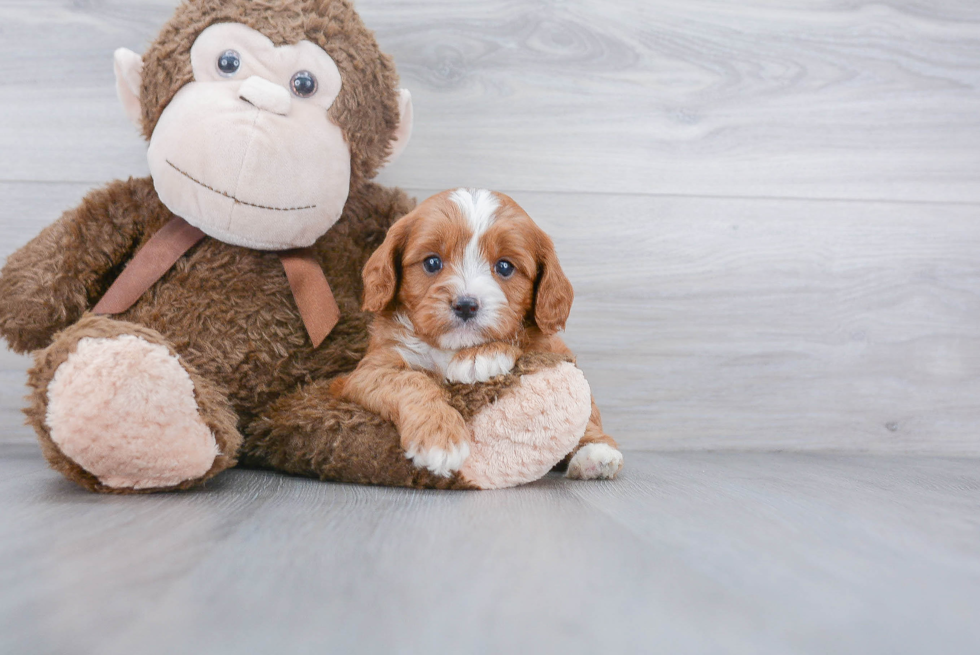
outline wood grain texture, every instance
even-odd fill
[[[972,3],[896,0],[868,5],[841,0],[805,0],[777,4],[764,0],[730,3],[713,0],[517,2],[510,0],[362,0],[357,7],[398,63],[405,84],[415,95],[417,128],[413,145],[384,179],[403,186],[444,188],[471,185],[528,190],[743,196],[980,201],[980,69],[980,7]],[[171,0],[112,1],[8,0],[0,6],[0,72],[0,179],[97,182],[145,170],[142,144],[117,107],[111,77],[111,52],[121,45],[141,50],[176,4]]]
[[[870,6],[843,0],[716,2],[482,1],[478,2],[362,0],[358,8],[397,61],[416,102],[417,129],[413,144],[383,179],[424,194],[461,183],[509,190],[554,237],[579,293],[568,334],[601,402],[609,430],[630,448],[783,449],[979,454],[978,249],[980,194],[979,7],[972,2],[896,0]],[[116,106],[110,54],[120,44],[140,51],[172,11],[174,0],[126,1],[5,0],[0,5],[0,253],[2,258],[77,201],[88,187],[145,171],[145,146]],[[0,439],[30,439],[18,414],[27,359],[5,353],[0,358]],[[825,200],[881,197],[889,202]]]
[[[566,338],[587,374],[603,413],[606,429],[630,449],[776,449],[979,454],[980,394],[980,259],[980,239],[974,206],[959,205],[555,194],[514,192],[514,196],[555,240],[563,266],[577,290]],[[0,209],[0,236],[12,251],[85,193],[84,185],[0,184],[7,204]],[[28,358],[5,353],[0,360],[0,411],[6,427],[0,439],[28,439],[19,414]],[[433,190],[418,189],[411,192],[423,199]]]
[[[251,471],[229,471],[194,493],[122,498],[87,495],[47,469],[19,415],[28,358],[0,351],[0,653],[464,652],[968,653],[980,651],[980,553],[980,458],[980,383],[980,5],[970,0],[782,0],[609,0],[359,0],[357,7],[396,61],[417,106],[415,140],[382,180],[425,194],[456,185],[485,186],[510,192],[553,237],[578,294],[567,336],[592,384],[610,431],[627,446],[625,473],[614,483],[572,483],[556,477],[504,492],[436,493],[335,485]],[[110,54],[121,45],[142,52],[177,0],[0,0],[0,260],[98,184],[146,172],[145,147],[116,104]],[[852,454],[737,453],[737,449],[848,451]]]
[[[362,10],[394,57],[417,101],[417,140],[387,178],[409,186],[476,185],[538,191],[575,191],[733,196],[977,201],[980,197],[980,68],[980,7],[974,4],[890,1],[872,4],[819,0],[786,3],[671,0],[532,2],[445,2],[379,5],[364,2]]]
[[[74,181],[97,185],[116,178],[147,175],[146,148],[135,127],[127,121],[116,97],[112,54],[117,47],[128,47],[141,53],[175,8],[177,1],[149,2],[142,1],[104,2],[100,0],[5,0],[0,6],[0,180],[51,181]]]
[[[603,414],[605,428],[628,448],[685,449],[781,449],[980,454],[980,332],[980,233],[975,206],[961,205],[516,193],[514,197],[554,239],[564,268],[577,292],[565,337],[587,375]]]
[[[33,448],[0,445],[0,614],[0,652],[203,653],[664,652],[789,653],[969,653],[980,649],[980,628],[972,618],[980,597],[980,556],[975,548],[980,522],[980,460],[760,454],[628,454],[623,478],[613,483],[579,483],[551,477],[525,488],[500,492],[447,493],[346,486],[245,471],[226,472],[199,492],[143,497],[99,497],[84,493],[45,469]]]

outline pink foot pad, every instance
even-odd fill
[[[166,488],[203,476],[211,467],[218,452],[214,436],[200,416],[194,393],[194,386],[187,372],[165,346],[151,343],[131,334],[113,338],[84,338],[79,341],[74,352],[58,368],[48,388],[48,406],[46,421],[52,439],[64,454],[109,487],[136,489]]]
[[[584,434],[591,411],[591,391],[583,373],[571,363],[563,363],[556,367],[524,376],[510,393],[475,416],[470,424],[472,441],[470,455],[459,471],[466,480],[483,489],[505,488],[537,480],[545,475],[575,447]]]

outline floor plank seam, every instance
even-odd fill
[[[967,207],[980,206],[980,199],[975,201],[959,200],[932,200],[910,199],[830,197],[826,196],[778,196],[707,194],[655,193],[624,191],[603,191],[552,189],[525,189],[506,187],[497,190],[513,195],[548,195],[661,199],[722,200],[756,202],[801,202],[855,204],[893,204],[923,206],[958,206]],[[111,180],[40,180],[0,179],[0,185],[90,185],[93,189],[106,185]],[[421,188],[393,183],[407,192],[421,192]],[[439,190],[424,189],[424,191],[435,193]]]

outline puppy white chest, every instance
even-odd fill
[[[456,351],[434,348],[415,338],[407,339],[396,349],[409,367],[418,370],[426,370],[438,373],[443,377],[447,379],[447,373]]]
[[[435,348],[417,337],[414,331],[414,326],[409,318],[403,314],[399,314],[394,318],[405,329],[397,338],[396,350],[408,366],[417,370],[426,370],[438,373],[444,378],[451,362],[457,351],[455,350]]]
[[[470,384],[487,381],[495,377],[509,373],[515,363],[512,356],[501,353],[462,358],[457,356],[460,351],[451,349],[442,349],[431,346],[415,336],[411,322],[407,317],[400,315],[395,318],[405,328],[405,332],[398,338],[399,345],[395,349],[410,368],[418,370],[425,370],[437,373],[446,381]]]

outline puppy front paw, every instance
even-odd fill
[[[460,468],[469,456],[470,450],[469,444],[464,441],[446,448],[434,447],[427,449],[422,446],[412,445],[406,452],[406,457],[410,459],[416,467],[425,468],[442,477],[449,477]]]
[[[417,467],[426,468],[439,476],[448,477],[460,468],[468,457],[470,452],[469,439],[465,423],[459,413],[448,406],[429,417],[421,417],[416,426],[402,429],[402,444],[406,455]]]
[[[469,384],[488,381],[493,378],[508,374],[513,368],[517,359],[520,355],[520,351],[510,346],[501,346],[494,348],[483,348],[479,347],[464,350],[457,353],[446,369],[445,376],[448,381]]]
[[[608,444],[600,443],[592,443],[584,446],[573,456],[568,466],[566,477],[573,479],[585,480],[602,479],[614,479],[623,466],[623,456],[621,452]]]

